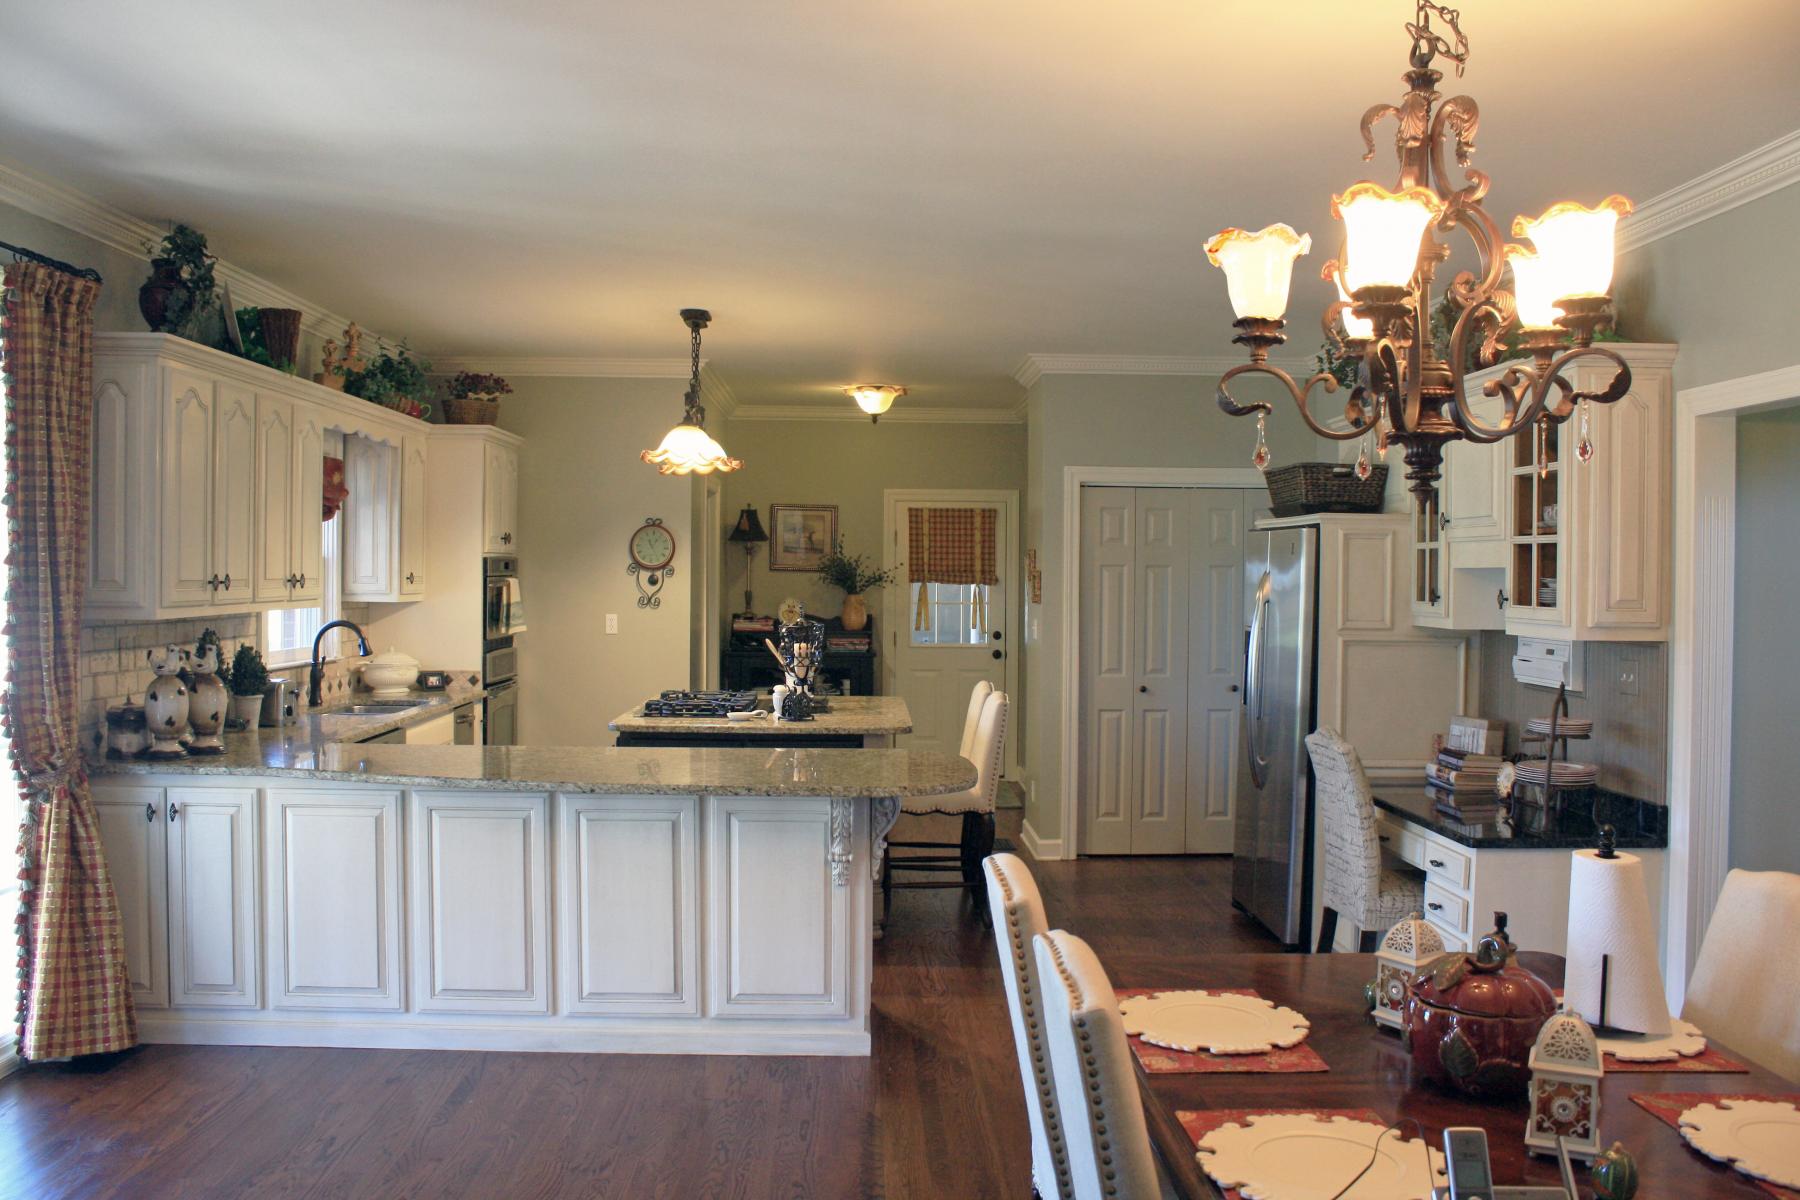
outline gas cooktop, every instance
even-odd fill
[[[647,717],[665,717],[722,718],[733,712],[754,710],[757,706],[756,693],[748,691],[701,691],[671,690],[645,702],[643,715]]]

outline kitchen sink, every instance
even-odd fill
[[[351,704],[343,708],[320,714],[326,716],[343,715],[358,716],[381,715],[390,715],[404,712],[433,703],[430,699],[415,699]]]

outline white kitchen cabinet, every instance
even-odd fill
[[[254,591],[257,553],[255,460],[257,445],[258,399],[254,390],[231,381],[218,383],[218,407],[213,467],[215,492],[212,501],[214,546],[211,567],[217,578],[210,602],[216,605],[233,604],[235,594],[247,588]]]
[[[567,795],[561,798],[558,874],[561,1011],[615,1015],[694,1014],[699,1013],[698,798],[691,796],[609,796]],[[625,912],[634,914],[629,922],[618,919]]]
[[[399,550],[396,589],[402,596],[417,596],[426,592],[427,560],[427,486],[428,456],[426,438],[415,436],[405,438],[402,442],[399,529]]]
[[[254,598],[259,601],[286,602],[292,593],[296,575],[294,560],[297,497],[294,485],[298,466],[294,402],[276,397],[264,397],[258,408],[255,444],[256,538],[261,550],[256,573]]]
[[[290,606],[320,603],[324,594],[323,533],[323,488],[325,445],[325,422],[322,413],[313,406],[301,402],[295,407],[293,532],[290,539],[290,589],[284,603]]]
[[[834,885],[829,867],[833,801],[823,798],[769,798],[709,797],[708,884],[711,913],[710,1012],[722,1016],[760,1017],[846,1014],[851,1000],[847,968],[847,888]]]
[[[260,973],[258,963],[258,888],[255,854],[258,792],[253,788],[172,787],[167,790],[169,976],[173,1006],[252,1007],[260,1005]]]
[[[1576,641],[1667,640],[1669,619],[1672,374],[1675,345],[1616,343],[1604,347],[1621,355],[1633,370],[1632,390],[1615,404],[1591,406],[1593,458],[1584,464],[1577,455],[1580,415],[1549,431],[1542,463],[1535,460],[1535,439],[1524,435],[1505,444],[1507,563],[1505,631],[1510,634]],[[1614,370],[1604,361],[1584,360],[1570,371],[1577,389],[1599,390]]]
[[[515,448],[498,442],[489,442],[484,447],[483,514],[484,552],[497,554],[516,553],[518,549],[517,524],[518,457]]]
[[[129,982],[134,1001],[138,1009],[162,1009],[169,1004],[166,830],[163,789],[159,787],[94,787],[92,791],[97,823],[118,906]]]
[[[422,745],[454,745],[455,723],[456,719],[453,713],[447,712],[416,725],[408,726],[403,732],[405,744]]]
[[[389,602],[420,599],[424,592],[425,444],[421,437],[391,443],[359,437],[346,437],[344,452],[346,483],[350,494],[342,510],[344,549],[344,594],[347,599]]]
[[[412,908],[410,949],[413,1007],[422,1012],[541,1013],[549,1012],[549,887],[547,871],[548,796],[532,794],[413,791],[409,815]]]
[[[218,404],[214,379],[186,370],[166,367],[162,373],[165,470],[162,477],[162,604],[171,607],[200,607],[210,604],[218,587],[218,572],[214,565],[215,542],[213,490]]]
[[[1503,592],[1506,551],[1502,525],[1505,483],[1500,446],[1463,440],[1447,444],[1436,498],[1424,506],[1412,503],[1412,621],[1419,627],[1451,631],[1499,630],[1504,622]],[[1481,395],[1478,381],[1470,383],[1474,416],[1490,425],[1498,423],[1501,401]]]
[[[320,1008],[398,1011],[403,1003],[399,791],[269,791],[266,853],[268,961],[271,1005],[278,1008]]]

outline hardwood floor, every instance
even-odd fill
[[[896,911],[876,952],[874,1054],[870,1059],[648,1056],[150,1046],[98,1063],[27,1068],[0,1082],[0,1197],[167,1197],[794,1198],[1029,1197],[1028,1127],[993,943],[960,893],[915,891],[896,894]],[[1034,865],[1051,921],[1090,940],[1117,982],[1154,982],[1159,948],[1177,945],[1184,952],[1273,949],[1273,940],[1229,907],[1229,859],[1095,859]],[[1001,814],[1001,834],[1017,840],[1017,812]]]

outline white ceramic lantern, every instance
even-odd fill
[[[1601,1054],[1592,1028],[1578,1014],[1560,1010],[1544,1024],[1529,1055],[1530,1082],[1528,1095],[1530,1110],[1524,1136],[1528,1151],[1555,1156],[1559,1138],[1564,1138],[1570,1154],[1592,1159],[1599,1151],[1600,1084],[1603,1073]]]
[[[1430,969],[1447,951],[1442,936],[1434,926],[1416,911],[1389,929],[1378,949],[1373,1015],[1376,1021],[1397,1030],[1401,1029],[1408,984],[1416,974]]]

